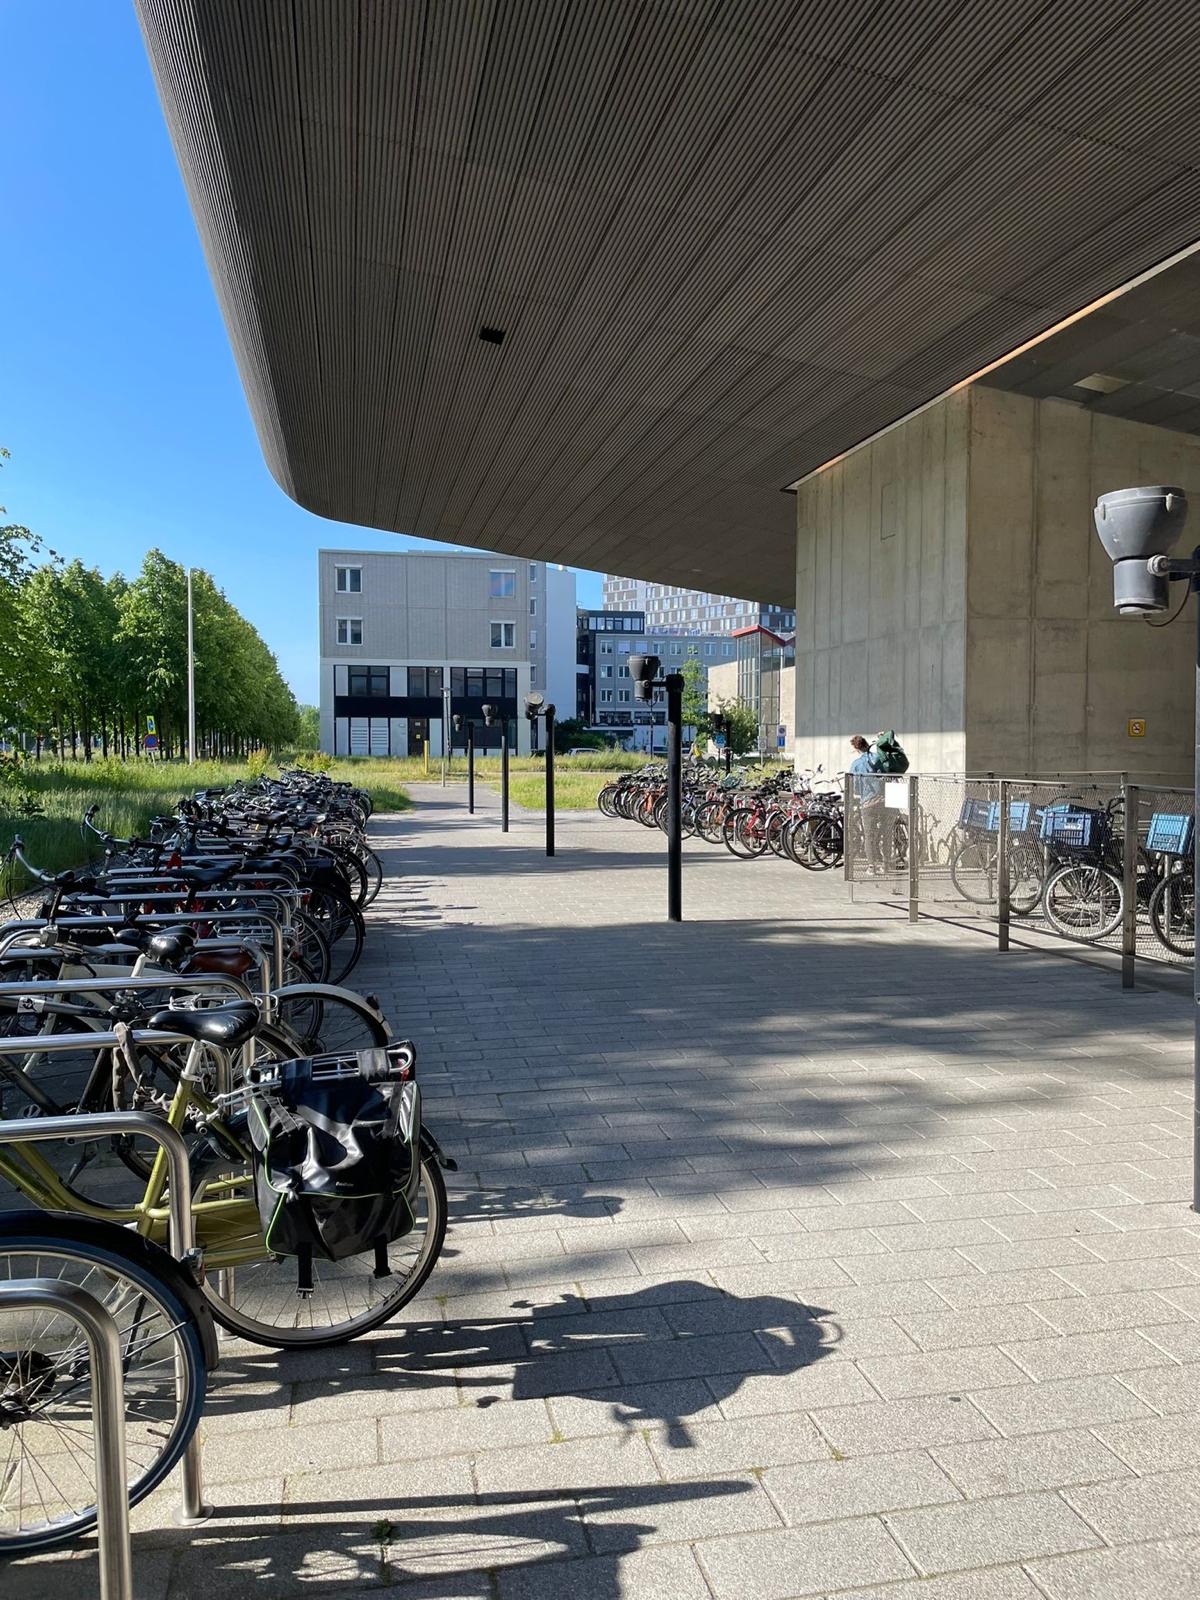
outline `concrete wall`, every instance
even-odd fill
[[[1121,486],[1157,483],[1182,486],[1200,509],[1200,438],[1117,418],[1057,399],[1039,401],[980,386],[970,391],[966,700],[966,763],[976,771],[1129,771],[1142,774],[1187,773],[1192,760],[1195,623],[1192,600],[1176,624],[1164,630],[1116,614],[1112,606],[1112,569],[1093,531],[1092,508],[1098,495]],[[1145,720],[1145,737],[1129,737],[1129,719]]]
[[[918,770],[960,770],[964,761],[964,682],[969,398],[962,393],[803,483],[798,492],[795,748],[797,766],[840,770],[847,764],[849,735],[894,727]]]

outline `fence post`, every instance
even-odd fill
[[[911,924],[919,920],[920,858],[920,843],[918,831],[919,810],[918,805],[918,792],[919,778],[914,774],[909,774],[907,796],[908,848],[908,917]]]
[[[998,858],[997,881],[998,905],[998,949],[1003,952],[1009,950],[1011,885],[1010,878],[1010,837],[1011,833],[1010,792],[1010,780],[1000,779],[999,784],[999,810],[997,840]]]
[[[853,884],[854,876],[852,856],[854,836],[852,806],[854,789],[852,775],[848,772],[843,775],[843,876],[846,883]]]
[[[1122,784],[1124,811],[1124,840],[1122,854],[1123,867],[1122,880],[1123,902],[1121,929],[1121,960],[1122,988],[1134,988],[1135,978],[1137,927],[1137,875],[1140,809],[1140,790],[1138,785],[1129,783],[1123,779]]]

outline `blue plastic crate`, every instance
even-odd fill
[[[1031,804],[1027,801],[1009,801],[1009,824],[1010,834],[1023,834],[1029,829],[1031,818]],[[989,804],[986,826],[989,832],[998,833],[1000,821],[1000,801],[994,801]]]
[[[1068,805],[1048,807],[1043,813],[1040,828],[1040,838],[1055,849],[1063,851],[1095,851],[1101,847],[1106,818],[1104,812]]]
[[[963,801],[958,826],[968,829],[987,830],[989,826],[989,816],[994,803],[982,798],[967,797]]]
[[[1193,852],[1194,817],[1190,814],[1161,813],[1155,812],[1151,818],[1146,841],[1147,850],[1169,855],[1188,856]]]

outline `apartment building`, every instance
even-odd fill
[[[642,612],[579,609],[576,656],[578,671],[577,716],[597,731],[610,732],[640,748],[660,750],[665,748],[665,691],[657,690],[650,705],[637,702],[633,693],[634,682],[628,667],[628,656],[639,653],[659,656],[662,672],[680,671],[690,658],[701,665],[701,682],[706,684],[709,671],[726,659],[732,664],[735,645],[724,635],[686,634],[653,630]]]
[[[793,638],[784,638],[764,627],[750,627],[732,636],[733,659],[723,662],[711,671],[708,682],[710,705],[740,699],[753,708],[759,718],[758,748],[761,753],[792,751],[795,745],[795,651]]]
[[[321,550],[318,556],[321,749],[335,755],[376,756],[429,754],[440,757],[447,737],[446,712],[475,722],[478,747],[497,748],[501,729],[483,727],[483,704],[496,705],[508,723],[512,749],[526,754],[531,748],[531,728],[523,714],[524,696],[534,690],[571,710],[575,701],[575,576],[566,569],[505,556],[458,552]]]
[[[714,635],[734,633],[748,627],[761,626],[783,634],[793,634],[795,627],[795,613],[793,609],[668,585],[647,582],[606,574],[603,583],[604,610],[642,613],[647,628],[655,632],[673,630]]]

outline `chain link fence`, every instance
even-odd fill
[[[845,877],[853,899],[906,900],[911,920],[925,913],[995,923],[1001,949],[1021,930],[1120,952],[1125,983],[1131,984],[1138,958],[1184,965],[1192,960],[1194,944],[1193,795],[1191,788],[1129,781],[1120,775],[1063,774],[1040,778],[910,774],[903,777],[846,777]]]

